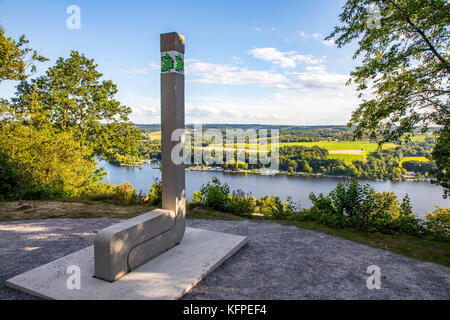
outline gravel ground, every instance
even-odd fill
[[[182,299],[450,299],[450,269],[440,265],[418,261],[392,253],[321,233],[295,227],[263,222],[204,220],[187,220],[187,226],[248,236],[249,243],[201,282]],[[32,296],[4,287],[5,280],[92,244],[97,231],[119,221],[115,219],[52,219],[41,220],[0,222],[0,299],[36,299]],[[369,290],[366,285],[368,275],[367,268],[371,265],[378,265],[381,270],[381,289]]]

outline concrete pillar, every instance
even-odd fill
[[[171,141],[171,135],[177,129],[185,129],[185,94],[184,61],[185,45],[184,36],[174,32],[160,35],[162,68],[161,66],[161,136],[162,158],[161,166],[162,172],[162,208],[168,210],[174,211],[180,219],[184,220],[186,211],[185,204],[185,173],[184,162],[180,164],[175,164],[171,158],[171,152],[174,147],[180,141]]]

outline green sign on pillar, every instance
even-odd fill
[[[181,53],[176,51],[167,51],[161,53],[161,72],[164,73],[176,72],[177,73],[184,74],[184,54]]]

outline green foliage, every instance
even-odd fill
[[[284,216],[283,208],[283,204],[280,200],[279,197],[265,196],[266,197],[259,198],[256,203],[258,209],[257,211],[267,216],[278,217]]]
[[[340,183],[326,196],[321,193],[317,196],[311,192],[310,198],[314,205],[310,208],[302,210],[289,198],[283,203],[278,196],[266,196],[257,199],[250,194],[246,194],[241,190],[233,191],[231,195],[228,184],[222,184],[218,178],[213,178],[212,182],[203,185],[199,192],[194,192],[193,203],[199,205],[225,212],[230,212],[238,215],[256,213],[260,213],[269,219],[302,221],[311,220],[333,227],[368,232],[377,232],[385,234],[403,234],[439,240],[450,241],[450,209],[437,208],[433,213],[427,213],[424,221],[414,216],[408,194],[404,197],[401,204],[394,193],[386,192],[379,193],[368,185],[361,185],[356,181]]]
[[[124,205],[129,204],[134,204],[138,203],[143,196],[142,192],[138,192],[130,182],[125,182],[120,185],[108,184],[99,183],[84,192],[80,197],[94,201],[103,201],[108,202],[110,201],[116,204],[120,204]]]
[[[403,161],[401,164],[402,168],[403,168],[407,171],[409,171],[426,175],[432,170],[435,168],[434,164],[430,162],[413,160],[409,160],[411,161]]]
[[[122,105],[114,98],[117,92],[117,86],[110,80],[101,80],[102,74],[98,71],[93,59],[89,59],[76,51],[72,51],[68,59],[59,58],[54,66],[48,69],[44,76],[33,79],[29,82],[23,80],[17,87],[16,97],[12,99],[10,112],[18,120],[28,125],[38,126],[43,121],[64,132],[72,132],[77,141],[91,148],[93,157],[108,158],[116,153],[123,154],[137,154],[137,147],[141,136],[140,131],[129,122],[128,116],[131,112],[130,108]]]
[[[25,72],[27,63],[23,60],[32,49],[24,47],[27,42],[22,36],[18,42],[4,37],[4,31],[0,27],[0,44],[1,50],[0,79],[22,80],[17,87],[16,95],[11,102],[2,99],[0,113],[0,199],[48,199],[74,197],[85,195],[113,198],[122,203],[135,201],[137,193],[130,184],[117,187],[101,186],[104,171],[96,169],[96,159],[122,157],[129,161],[136,161],[141,133],[128,119],[131,109],[122,105],[114,97],[117,92],[116,85],[111,81],[101,80],[102,74],[98,71],[93,59],[89,59],[73,50],[67,59],[61,58],[42,76],[27,82]],[[44,61],[34,51],[31,61]]]
[[[90,158],[90,149],[76,142],[72,134],[68,132],[59,132],[51,128],[36,130],[32,128],[20,125],[8,124],[0,127],[0,185],[1,197],[9,199],[23,198],[28,199],[48,199],[56,197],[64,197],[73,196],[83,193],[91,183],[99,180],[93,177],[99,173],[95,171],[96,164],[94,160]]]
[[[448,78],[450,70],[449,56],[450,48],[449,42],[450,4],[447,0],[347,0],[340,17],[341,25],[337,26],[328,38],[334,38],[339,48],[358,40],[358,47],[353,58],[362,56],[361,63],[351,74],[350,83],[354,81],[363,101],[353,115],[349,125],[353,129],[356,139],[367,135],[381,143],[399,140],[405,136],[409,137],[417,126],[425,133],[430,125],[440,125],[444,127],[437,134],[445,136],[432,154],[432,158],[437,164],[436,181],[448,191],[449,181],[448,168],[449,164],[448,145],[449,125],[450,109],[448,103]],[[381,19],[378,27],[369,27],[372,6],[379,9]]]
[[[444,188],[444,198],[448,197],[450,190],[450,121],[448,118],[445,124],[439,131],[437,140],[436,145],[431,155],[435,162],[435,167],[431,170],[435,178],[431,182],[442,185]]]
[[[327,197],[322,194],[315,196],[312,192],[310,198],[314,206],[300,215],[303,220],[307,219],[311,219],[333,227],[347,228],[364,231],[374,232],[378,232],[386,234],[407,234],[419,237],[426,237],[439,240],[449,240],[449,236],[450,216],[449,209],[443,209],[439,208],[432,214],[426,214],[426,220],[421,220],[415,217],[411,206],[409,197],[407,194],[400,204],[395,194],[386,192],[381,193],[377,192],[368,185],[364,186],[359,185],[357,181],[340,183]]]
[[[194,193],[194,201],[206,206],[214,209],[223,211],[228,212],[228,198],[230,191],[229,187],[226,183],[222,185],[219,179],[215,177],[213,178],[211,183],[209,182],[201,188],[200,192]]]
[[[287,202],[282,202],[279,197],[273,196],[268,196],[257,199],[250,194],[246,194],[241,190],[234,190],[230,196],[230,190],[228,184],[222,184],[218,178],[213,178],[212,182],[202,186],[201,190],[198,192],[194,191],[193,203],[199,204],[214,209],[237,214],[250,214],[256,212],[258,212],[272,218],[279,219],[286,218],[294,214],[296,208],[291,198],[288,198]]]
[[[433,238],[440,240],[450,241],[450,208],[441,208],[436,205],[436,210],[431,213],[426,212],[425,217],[426,217],[425,228],[427,232],[431,234]]]
[[[150,189],[148,196],[148,202],[156,206],[161,205],[162,201],[162,181],[157,178],[156,177]]]
[[[140,199],[141,195],[140,193],[136,191],[132,184],[128,182],[125,182],[115,188],[114,199],[118,200],[120,203],[129,204],[137,203],[138,199]]]
[[[17,41],[11,38],[6,36],[5,29],[0,25],[0,82],[4,80],[24,80],[28,77],[26,68],[31,66],[31,73],[36,70],[35,62],[43,62],[48,60],[48,59],[38,54],[38,52],[26,46],[29,42],[23,34]]]
[[[341,216],[345,216],[351,218],[355,216],[360,210],[369,194],[370,186],[368,185],[362,186],[356,181],[349,183],[339,183],[335,189],[330,192],[329,196],[334,206],[336,214]]]
[[[250,194],[246,194],[241,190],[235,190],[229,198],[228,208],[230,213],[231,212],[237,214],[249,214],[255,212],[256,203],[256,199]]]

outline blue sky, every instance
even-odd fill
[[[358,103],[354,89],[344,85],[356,62],[351,59],[355,46],[339,49],[332,43],[322,41],[337,22],[344,0],[246,1],[145,1],[141,0],[115,1],[84,1],[0,0],[0,23],[7,29],[7,35],[14,37],[25,34],[30,41],[30,45],[51,60],[39,66],[38,75],[52,65],[58,57],[67,57],[71,50],[76,50],[95,60],[105,79],[112,79],[118,86],[118,99],[133,109],[132,120],[137,123],[160,123],[159,33],[177,31],[186,37],[186,122],[191,123],[250,123],[299,125],[346,124]],[[68,5],[79,5],[81,12],[81,30],[69,30],[66,26]],[[0,95],[7,97],[14,93],[15,82],[1,82]]]

